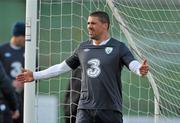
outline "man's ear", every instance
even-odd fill
[[[104,27],[108,30],[108,23],[104,23]]]

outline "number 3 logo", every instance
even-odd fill
[[[100,62],[100,60],[98,59],[90,59],[88,62],[88,63],[90,66],[91,67],[87,69],[87,75],[92,78],[97,78],[95,77],[99,76],[100,72],[101,74],[101,69],[99,68]]]

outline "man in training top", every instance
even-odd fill
[[[125,45],[125,44],[115,39],[109,35],[108,31],[110,24],[109,16],[106,12],[100,11],[95,11],[89,15],[88,19],[87,26],[89,37],[87,41],[81,43],[72,56],[67,59],[61,63],[53,66],[45,70],[37,72],[32,72],[29,70],[24,70],[21,74],[17,76],[17,80],[24,82],[28,82],[39,79],[43,79],[53,77],[65,72],[75,69],[80,65],[82,70],[81,90],[81,94],[78,106],[78,110],[76,118],[76,123],[123,123],[122,116],[122,93],[121,72],[124,65],[132,71],[141,76],[145,76],[148,72],[148,67],[146,59],[141,64],[134,58],[132,54],[129,50]]]

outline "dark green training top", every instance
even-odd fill
[[[67,59],[66,58],[66,62],[72,69],[76,69],[80,65],[82,69],[82,73],[81,94],[78,109],[101,109],[114,110],[122,112],[122,88],[121,81],[120,76],[121,78],[121,72],[124,65],[128,67],[130,62],[134,59],[133,55],[125,45],[125,44],[113,38],[112,38],[104,45],[96,46],[92,44],[92,40],[89,40],[81,43],[79,47],[77,48],[72,56]]]

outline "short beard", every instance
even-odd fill
[[[94,37],[90,37],[90,39],[97,40],[99,40],[99,37],[97,36],[92,36]]]

